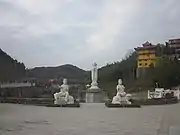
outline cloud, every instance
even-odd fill
[[[87,42],[94,50],[99,51],[103,51],[103,49],[109,50],[108,49],[113,47],[114,43],[114,38],[115,40],[116,36],[123,33],[123,29],[130,19],[132,15],[132,11],[135,12],[136,12],[138,5],[137,6],[136,2],[129,2],[115,1],[111,3],[110,3],[106,1],[104,8],[101,10],[97,24],[96,29],[92,35],[89,38]]]
[[[25,63],[26,67],[43,66],[48,66],[59,65],[69,63],[88,69],[91,67],[91,63],[95,61],[101,66],[109,62],[118,61],[122,59],[129,50],[140,45],[147,40],[148,40],[154,43],[163,42],[173,37],[179,37],[180,30],[179,25],[180,21],[179,17],[180,11],[180,2],[177,0],[171,0],[158,1],[154,0],[150,1],[140,0],[115,0],[111,1],[107,0],[61,0],[15,0],[0,0],[0,47],[15,58]]]
[[[41,15],[45,14],[43,15],[51,15],[57,12],[67,4],[71,1],[68,0],[63,0],[61,1],[57,0],[53,0],[53,2],[49,0],[37,0],[39,1],[35,0],[16,0],[18,1],[11,0],[11,4],[12,3],[20,8],[23,8],[24,9],[31,14]]]

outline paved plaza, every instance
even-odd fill
[[[179,135],[180,133],[180,104],[169,105],[159,106],[142,106],[142,108],[107,108],[102,104],[82,104],[80,108],[52,108],[36,106],[8,104],[0,104],[0,135]]]

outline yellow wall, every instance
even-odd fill
[[[138,60],[151,59],[155,59],[156,55],[155,57],[155,54],[146,54],[142,55],[138,55]]]
[[[155,53],[155,51],[153,50],[140,50],[139,49],[138,54],[146,54],[151,53]]]
[[[150,66],[152,63],[155,67],[155,60],[156,56],[154,52],[154,54],[151,54],[155,51],[151,50],[139,50],[138,53],[138,60],[137,64],[138,68],[144,67],[148,67],[146,68],[150,67]]]

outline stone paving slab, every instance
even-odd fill
[[[175,125],[177,126],[170,126],[169,133],[169,135],[180,135],[180,125]]]
[[[158,135],[180,135],[180,104],[176,104],[172,105],[169,105],[164,107],[164,111],[162,116],[162,120],[160,125],[160,129],[159,130]]]

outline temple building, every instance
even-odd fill
[[[167,43],[166,41],[166,45],[169,49],[169,50],[168,54],[167,54],[170,58],[175,59],[175,58],[180,60],[180,38],[176,38],[178,39],[170,39]]]
[[[153,66],[155,66],[155,62],[156,56],[157,45],[152,45],[151,43],[147,42],[143,44],[142,43],[142,47],[138,47],[134,49],[136,50],[138,54],[137,67],[140,68],[147,68]]]
[[[155,67],[156,65],[156,58],[158,55],[160,46],[158,45],[153,45],[149,42],[148,41],[146,42],[140,47],[135,48],[136,51],[138,55],[137,60],[137,68],[136,77],[139,78],[139,77],[144,75],[147,69],[151,67]]]

